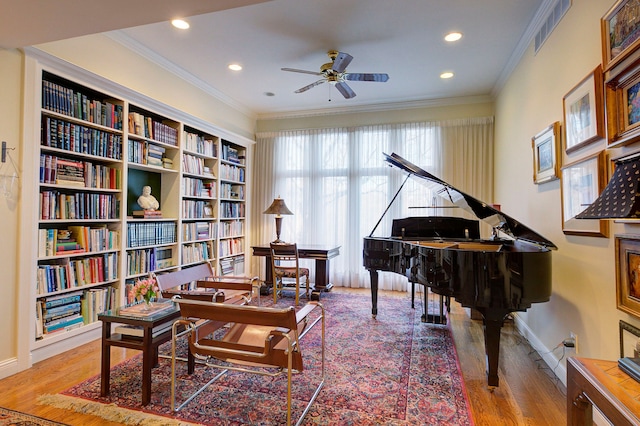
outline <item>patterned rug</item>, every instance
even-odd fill
[[[0,407],[0,426],[67,426],[66,424],[48,420],[39,417],[16,411]]]
[[[322,294],[322,302],[327,311],[326,334],[326,359],[327,375],[324,387],[304,421],[305,425],[473,425],[466,392],[450,330],[447,326],[420,323],[420,312],[411,309],[409,298],[380,297],[377,320],[371,317],[371,301],[369,296],[331,292]],[[162,358],[153,375],[151,403],[143,408],[140,403],[141,373],[141,357],[137,356],[114,367],[111,372],[110,397],[100,397],[100,377],[96,376],[62,393],[75,398],[49,398],[45,403],[86,412],[95,401],[101,404],[92,414],[101,415],[98,411],[120,407],[167,417],[177,421],[211,425],[273,425],[286,423],[286,376],[271,378],[232,372],[216,382],[174,416],[170,409],[170,361]],[[298,418],[319,380],[319,326],[301,341],[306,371],[294,377],[294,418]],[[180,391],[195,389],[213,376],[205,368],[199,367],[193,376],[186,375],[186,366],[182,366]],[[278,306],[290,304],[290,298],[280,298]]]

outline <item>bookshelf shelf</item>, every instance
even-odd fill
[[[149,98],[70,65],[55,63],[45,65],[36,61],[30,63],[35,91],[29,91],[34,99],[33,130],[27,122],[24,130],[40,140],[24,184],[38,189],[33,198],[33,227],[26,226],[25,231],[36,246],[28,256],[30,264],[29,281],[38,283],[26,290],[30,322],[21,329],[29,338],[30,350],[36,354],[29,360],[41,360],[99,336],[98,312],[126,304],[129,288],[140,278],[205,262],[211,263],[216,274],[243,275],[246,220],[246,166],[248,147],[252,142]],[[144,186],[149,186],[160,205],[161,217],[140,218],[138,200]],[[222,241],[224,259],[218,256]],[[226,231],[231,225],[238,229]]]

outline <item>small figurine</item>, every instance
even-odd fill
[[[155,197],[151,193],[151,186],[145,185],[142,189],[142,195],[139,196],[137,202],[142,209],[147,210],[155,210],[159,208],[159,203]]]

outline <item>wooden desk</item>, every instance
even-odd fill
[[[567,424],[571,426],[576,425],[592,425],[593,405],[597,407],[611,423],[617,426],[628,425],[640,425],[640,383],[635,380],[618,368],[617,361],[609,361],[570,357],[567,363]]]
[[[102,323],[101,385],[101,396],[109,395],[110,375],[110,346],[122,347],[132,349],[141,350],[143,354],[142,377],[142,405],[149,405],[151,394],[151,379],[152,368],[158,364],[158,346],[170,340],[172,333],[171,328],[157,336],[153,337],[153,328],[174,321],[181,316],[177,306],[173,306],[169,309],[157,312],[147,317],[138,317],[122,315],[119,308],[99,314],[98,318]],[[124,338],[118,333],[111,334],[112,323],[124,324],[143,327],[143,339]]]
[[[330,290],[333,286],[330,282],[330,265],[329,260],[339,255],[340,246],[304,245],[298,245],[299,258],[311,259],[315,259],[315,282],[312,291],[312,300],[319,300],[321,292]],[[265,257],[265,266],[266,274],[264,283],[269,287],[273,287],[272,277],[270,245],[263,246],[252,246],[253,256],[258,256]]]

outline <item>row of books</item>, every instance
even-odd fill
[[[237,236],[240,236],[244,234],[244,221],[236,220],[231,221],[225,221],[220,223],[219,228],[219,238],[225,238]]]
[[[45,334],[50,334],[57,331],[68,330],[84,325],[84,319],[81,313],[82,298],[83,292],[79,291],[49,298],[39,299],[36,303],[36,337],[40,338]]]
[[[215,198],[216,194],[216,181],[204,181],[200,179],[188,177],[183,177],[183,196],[199,197],[210,198]]]
[[[94,97],[50,81],[43,80],[43,91],[42,98],[43,108],[51,111],[112,128],[122,130],[123,107],[110,102],[96,99],[91,99]]]
[[[230,145],[223,140],[222,147],[221,158],[226,161],[233,162],[239,164],[244,164],[244,156],[241,156],[238,149]]]
[[[89,188],[112,189],[119,189],[121,186],[121,171],[115,168],[87,161],[81,161],[45,154],[40,154],[40,162],[39,177],[40,183],[51,184],[69,185]]]
[[[227,164],[220,164],[220,179],[223,179],[231,181],[240,182],[245,182],[245,169],[241,167],[236,166]]]
[[[132,248],[158,245],[174,243],[177,241],[176,226],[176,222],[129,222],[127,225],[127,247]]]
[[[239,276],[244,274],[244,261],[245,263],[244,255],[240,255],[223,259],[220,260],[221,275],[232,275]]]
[[[194,152],[210,157],[217,157],[217,145],[216,141],[209,136],[204,136],[189,132],[185,130],[184,137],[184,148],[189,151]]]
[[[215,255],[213,248],[210,242],[195,242],[197,243],[186,244],[182,246],[182,264],[190,264],[198,262],[207,261],[213,259]]]
[[[220,203],[220,218],[241,218],[245,217],[245,203],[234,202],[222,201]]]
[[[135,112],[129,112],[128,118],[129,128],[129,132],[137,135],[167,144],[177,146],[178,134],[178,130],[168,125],[155,120],[151,117]]]
[[[120,234],[118,230],[110,230],[104,225],[90,226],[77,226],[70,226],[66,229],[48,228],[38,230],[39,238],[38,252],[40,257],[47,257],[59,255],[67,255],[77,253],[86,253],[118,249],[119,245]],[[62,238],[59,236],[64,233],[69,237]],[[69,247],[64,247],[65,242],[69,244]]]
[[[128,161],[133,163],[150,165],[162,167],[163,165],[163,159],[166,149],[162,146],[144,141],[128,139]]]
[[[213,207],[209,201],[184,199],[182,202],[182,217],[186,219],[190,219],[209,218],[213,217]]]
[[[221,183],[220,188],[220,198],[226,198],[233,199],[244,200],[245,196],[245,186],[243,185],[227,183]]]
[[[121,135],[80,125],[63,120],[50,117],[45,117],[43,126],[42,145],[49,147],[61,149],[78,153],[103,157],[118,160],[122,159],[122,137]]]
[[[182,223],[182,235],[183,241],[207,240],[215,238],[217,225],[215,222],[193,222],[189,223]]]
[[[213,178],[214,176],[211,172],[209,167],[205,164],[205,162],[203,158],[188,154],[183,154],[183,166],[184,172],[197,175],[204,175]]]
[[[175,265],[172,255],[173,255],[173,251],[166,248],[156,248],[142,249],[127,251],[126,264],[126,275],[137,275],[154,271]],[[170,256],[166,256],[168,249],[170,252]]]
[[[218,255],[221,257],[228,256],[241,253],[244,251],[244,238],[229,238],[231,239],[226,239],[219,241],[219,248]]]
[[[56,190],[46,190],[40,192],[39,215],[41,220],[74,220],[97,219],[110,220],[119,218],[120,203],[115,194],[106,194],[82,192],[70,193],[63,192]]]
[[[37,279],[37,294],[46,294],[103,282],[117,280],[118,258],[117,253],[106,253],[102,255],[74,259],[68,258],[61,259],[60,263],[42,264],[38,266]]]

